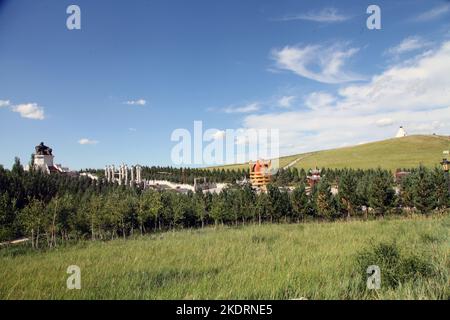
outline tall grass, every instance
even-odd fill
[[[448,299],[449,245],[448,231],[450,224],[449,215],[433,218],[417,217],[406,219],[389,219],[374,221],[362,221],[251,226],[237,228],[223,227],[162,233],[125,240],[116,240],[108,242],[86,242],[42,252],[35,252],[21,248],[0,249],[0,299],[296,299],[300,298],[319,299]],[[398,254],[397,261],[390,270],[382,270],[387,266],[381,265],[382,280],[381,289],[376,291],[367,290],[364,285],[367,276],[363,266],[385,256],[379,248],[384,245],[394,246]],[[77,265],[81,268],[82,290],[67,290],[66,285],[66,270],[69,265]],[[429,271],[402,274],[394,285],[383,279],[383,272],[404,272],[398,270],[415,270],[415,263]]]

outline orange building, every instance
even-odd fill
[[[270,183],[271,179],[271,161],[258,160],[255,162],[250,162],[250,182],[253,187],[257,187],[263,189],[261,190],[266,190],[268,184]]]

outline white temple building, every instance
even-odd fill
[[[400,126],[399,131],[398,129],[396,136],[394,137],[398,138],[405,137],[407,136],[407,134],[404,128],[402,127],[404,126]]]

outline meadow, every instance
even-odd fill
[[[310,222],[295,224],[271,224],[224,227],[172,231],[109,241],[87,241],[56,248],[36,251],[24,246],[11,247],[0,249],[0,299],[301,299],[449,299],[449,237],[450,217],[448,213],[432,216],[392,217],[368,221]],[[381,290],[367,290],[365,269],[371,264],[379,264],[381,269]],[[66,288],[66,270],[69,265],[78,265],[81,269],[81,290],[70,290]]]

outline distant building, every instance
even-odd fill
[[[313,187],[320,182],[321,178],[321,170],[317,168],[316,168],[309,171],[310,175],[308,176],[307,177],[308,184],[311,189]]]
[[[399,169],[395,172],[395,176],[394,176],[396,184],[401,184],[403,179],[411,173],[412,172],[404,171],[403,171]]]
[[[83,172],[78,175],[83,176],[90,178],[92,180],[98,180],[98,177],[88,172]]]
[[[38,146],[35,147],[35,152],[32,156],[32,166],[35,170],[39,170],[43,172],[48,174],[55,173],[68,173],[70,172],[68,168],[64,167],[60,164],[54,164],[54,156],[52,153],[52,149],[45,145],[42,141]],[[29,170],[28,166],[25,170]]]
[[[85,176],[93,180],[97,180],[99,178],[89,173],[83,173],[79,174],[78,172],[72,171],[68,168],[64,167],[60,164],[54,164],[54,155],[51,153],[54,151],[42,142],[37,146],[35,148],[35,152],[32,156],[32,161],[31,165],[34,170],[38,170],[43,172],[47,174],[64,174],[72,176]],[[29,172],[30,166],[28,166],[24,169]]]
[[[263,160],[258,160],[255,162],[250,161],[250,182],[252,187],[260,189],[260,190],[267,191],[267,186],[270,182],[272,177],[272,171],[271,173],[272,167],[271,160],[267,161]]]
[[[402,127],[404,126],[400,126],[399,131],[398,129],[396,136],[394,137],[398,138],[405,137],[407,136],[407,134],[404,128]]]

